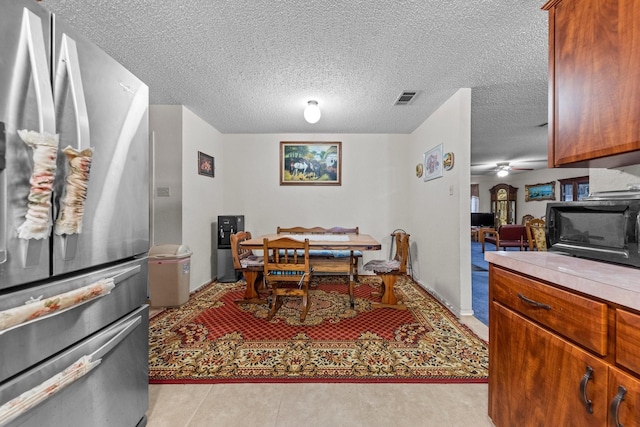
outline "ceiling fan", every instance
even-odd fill
[[[532,168],[522,168],[514,167],[510,166],[509,162],[498,162],[495,170],[498,177],[504,177],[508,175],[510,171],[528,171],[535,170]]]
[[[471,164],[471,175],[494,175],[500,172],[499,178],[505,177],[504,173],[517,172],[523,172],[547,168],[547,159],[541,158],[539,159],[532,159],[520,160],[516,159],[511,161],[502,161],[495,163],[489,163]]]

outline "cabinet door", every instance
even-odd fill
[[[640,426],[640,381],[618,369],[611,367],[609,375],[610,420],[608,425],[613,426],[635,427]]]
[[[637,163],[640,146],[640,104],[637,100],[640,96],[640,55],[637,47],[640,42],[640,1],[611,0],[573,1],[566,0],[557,3],[550,11],[550,81],[552,94],[553,124],[550,154],[555,158],[554,165],[572,164],[583,166],[610,167]],[[635,151],[632,155],[621,155]]]
[[[608,405],[607,394],[608,367],[605,363],[576,346],[549,332],[495,301],[491,305],[490,319],[489,386],[489,415],[497,427],[518,426],[547,426],[551,425],[602,426],[606,421]],[[585,399],[591,401],[591,414],[587,409]],[[589,380],[584,379],[590,369]]]

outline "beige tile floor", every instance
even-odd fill
[[[296,384],[224,384],[202,385],[150,385],[150,400],[147,414],[149,427],[243,426],[247,427],[260,426],[276,427],[323,426],[411,427],[420,426],[455,427],[469,426],[480,427],[493,425],[487,415],[487,405],[488,397],[486,384],[328,384],[300,383]],[[488,340],[488,328],[473,317],[462,317],[462,321],[470,327],[483,339]]]

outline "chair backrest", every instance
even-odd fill
[[[243,269],[241,264],[241,260],[248,257],[252,255],[252,251],[248,249],[243,248],[240,244],[240,242],[251,239],[252,235],[249,231],[239,231],[230,235],[231,251],[233,261],[234,269],[239,270]]]
[[[525,238],[526,233],[525,226],[518,224],[506,224],[501,226],[498,230],[499,237],[501,241],[504,240],[520,240]]]
[[[394,235],[396,247],[396,251],[394,259],[400,262],[399,271],[400,273],[405,274],[407,273],[407,267],[409,255],[409,239],[410,235],[404,232],[395,232]]]
[[[316,227],[283,227],[277,226],[277,234],[359,234],[359,227],[352,228],[334,227],[330,228]]]
[[[521,223],[521,225],[526,225],[531,220],[535,218],[534,216],[530,214],[525,214],[527,215],[523,215]]]
[[[535,250],[542,251],[546,251],[547,249],[545,220],[541,219],[531,219],[526,225],[526,231],[529,243],[529,247],[531,251]]]
[[[267,283],[275,281],[280,282],[296,282],[309,281],[311,271],[309,259],[309,239],[301,241],[285,237],[270,240],[266,238],[263,240],[264,260],[264,278]]]

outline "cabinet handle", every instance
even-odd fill
[[[551,310],[551,306],[546,304],[535,301],[526,297],[520,293],[516,295],[523,301],[529,305],[539,308],[542,308],[546,310]]]
[[[588,381],[593,378],[593,368],[587,365],[586,371],[580,383],[580,392],[582,396],[582,399],[586,409],[587,413],[592,414],[593,412],[593,408],[592,401],[588,399],[586,391],[587,387]]]
[[[619,385],[617,394],[612,401],[610,408],[611,415],[613,419],[615,427],[624,427],[619,420],[619,408],[622,401],[624,401],[624,398],[627,392],[626,388],[621,385]]]

